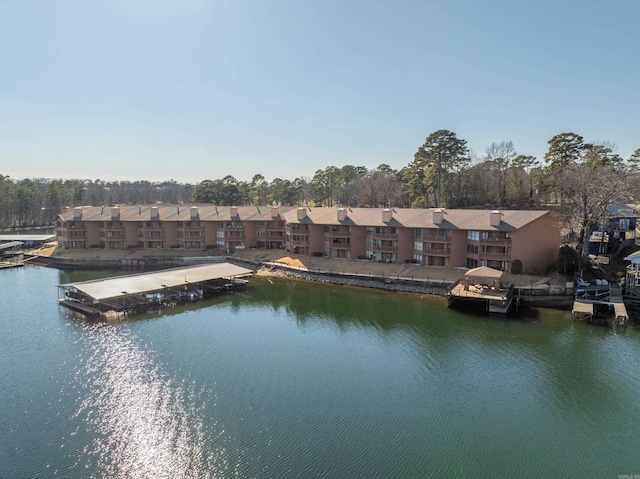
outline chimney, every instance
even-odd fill
[[[230,216],[233,217],[237,217],[238,215],[238,207],[236,206],[231,206],[230,209]]]
[[[297,210],[297,220],[300,220],[298,221],[305,219],[307,216],[307,211],[305,207],[299,207]]]
[[[199,217],[199,213],[198,206],[192,206],[190,209],[190,216],[192,219],[196,219]]]
[[[496,227],[500,226],[502,213],[498,210],[492,210],[490,214],[490,226]]]
[[[433,223],[438,225],[442,223],[444,219],[444,210],[443,210],[439,208],[434,210],[433,215]]]
[[[393,213],[391,209],[386,208],[382,210],[382,222],[387,223],[391,221],[393,217]]]
[[[346,220],[347,216],[347,210],[344,208],[339,208],[337,211],[337,219],[338,221],[342,221]]]
[[[73,219],[76,220],[81,220],[82,218],[82,208],[80,207],[76,207],[74,208],[74,212]]]
[[[111,219],[115,219],[115,220],[119,219],[120,214],[120,210],[119,206],[112,206],[111,209]]]
[[[152,206],[150,210],[150,218],[153,219],[159,219],[159,207],[156,206]]]
[[[279,208],[276,206],[272,207],[271,208],[271,217],[274,218],[278,217],[279,215]]]

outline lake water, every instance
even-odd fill
[[[57,284],[105,275],[97,272],[72,273],[38,267],[0,271],[0,477],[5,478],[199,478],[613,478],[640,473],[640,333],[635,326],[613,330],[572,321],[570,313],[542,310],[520,322],[468,316],[447,309],[444,299],[286,281],[254,278],[246,292],[115,324],[87,322],[57,304]]]

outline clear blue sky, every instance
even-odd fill
[[[570,130],[584,136],[586,141],[610,141],[625,159],[640,146],[640,0],[527,1],[476,0],[418,1],[294,0],[0,0],[0,173],[16,179],[40,177],[195,182],[232,175],[244,181],[261,172],[267,179],[312,176],[317,169],[348,164],[373,168],[384,162],[397,169],[406,166],[431,131],[451,129],[480,155],[491,142],[512,140],[518,153],[543,156],[552,135]]]

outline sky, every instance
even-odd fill
[[[318,169],[349,164],[373,169],[384,163],[397,170],[408,165],[429,134],[440,129],[452,130],[480,158],[492,142],[512,141],[518,154],[534,155],[542,161],[552,135],[575,131],[588,142],[606,141],[616,145],[618,154],[627,159],[640,145],[640,0],[525,1],[499,0],[393,0],[0,0],[0,174],[16,179],[43,178],[197,182],[231,175],[244,182],[261,173],[267,180],[311,177]]]

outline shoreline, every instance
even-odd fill
[[[420,266],[411,264],[379,263],[330,259],[322,257],[307,257],[289,254],[281,250],[247,250],[227,256],[216,250],[201,252],[178,250],[93,250],[70,250],[56,251],[49,255],[36,257],[32,262],[62,269],[98,269],[140,271],[209,262],[228,261],[240,264],[253,270],[258,276],[270,275],[306,281],[416,294],[422,294],[445,297],[449,286],[463,277],[464,271],[452,268]],[[521,305],[529,307],[542,307],[565,310],[570,309],[573,303],[573,295],[566,288],[566,278],[557,276],[552,277],[505,275],[507,282],[514,284],[519,294]]]

